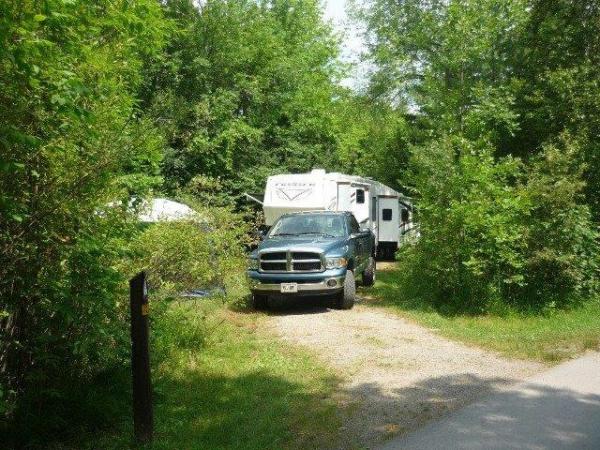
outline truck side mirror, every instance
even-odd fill
[[[365,237],[370,236],[371,232],[370,229],[366,228],[368,229],[362,229],[358,232],[352,234],[351,237],[355,237],[353,238],[360,237]]]
[[[252,234],[256,240],[257,239],[261,241],[265,239],[267,232],[266,230],[257,230],[252,233]]]

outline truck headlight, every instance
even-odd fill
[[[347,266],[347,261],[345,258],[341,257],[327,257],[325,263],[326,269],[332,269],[343,268]]]
[[[248,270],[257,271],[259,268],[259,264],[258,259],[254,258],[249,258],[248,261]]]

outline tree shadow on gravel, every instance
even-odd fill
[[[262,312],[272,315],[289,315],[320,314],[330,312],[332,308],[332,299],[327,297],[321,297],[317,296],[313,297],[308,296],[304,297],[287,297],[283,295],[275,295],[270,299],[268,308]],[[230,305],[228,308],[237,313],[244,314],[255,314],[257,311],[250,304],[249,299],[246,303],[242,303]]]
[[[561,444],[560,448],[595,448],[584,445],[591,439],[600,419],[600,396],[534,385],[526,394],[510,388],[514,380],[507,378],[484,378],[469,373],[423,379],[403,388],[389,389],[383,381],[339,387],[341,379],[333,378],[324,381],[338,387],[333,397],[309,389],[304,385],[260,370],[243,373],[235,371],[216,375],[208,373],[201,365],[159,375],[155,373],[154,411],[155,421],[155,440],[152,446],[140,447],[132,444],[132,431],[129,405],[130,397],[120,398],[123,409],[116,419],[120,424],[114,432],[84,433],[76,440],[56,445],[47,442],[42,448],[79,449],[105,448],[110,449],[138,448],[157,449],[278,449],[283,448],[306,449],[346,449],[373,448],[391,438],[420,428],[428,423],[475,401],[486,399],[484,413],[465,428],[460,430],[461,442],[487,444],[496,438],[510,443],[510,448],[531,448],[537,445]],[[511,402],[519,405],[513,412],[499,416],[494,407],[504,402]],[[568,410],[567,419],[558,412]],[[312,370],[309,362],[303,370]],[[493,425],[500,420],[503,426]]]
[[[484,378],[470,374],[463,374],[426,379],[404,388],[387,391],[384,386],[374,383],[362,384],[346,390],[343,395],[346,402],[355,402],[354,413],[346,419],[344,441],[340,448],[356,445],[369,448],[393,437],[406,434],[476,401],[485,400],[484,414],[465,429],[457,433],[457,442],[461,443],[460,448],[486,448],[486,442],[493,442],[497,438],[509,443],[509,448],[562,448],[593,448],[585,445],[592,439],[599,439],[596,443],[600,445],[600,432],[594,424],[600,423],[600,395],[583,395],[573,391],[534,385],[526,395],[511,388],[515,380],[503,378]],[[517,404],[514,414],[505,414],[499,417],[496,408],[505,402]],[[569,419],[565,420],[560,411],[569,410]],[[493,426],[497,420],[502,420],[502,426]],[[435,421],[430,426],[435,427]]]
[[[270,299],[268,308],[262,312],[272,315],[297,315],[320,314],[324,314],[332,311],[332,299],[327,297],[291,297],[279,296],[275,295]],[[249,305],[234,305],[229,308],[237,313],[246,314],[253,314],[258,312]],[[361,300],[357,299],[358,304]]]
[[[296,315],[319,314],[324,314],[330,312],[332,309],[332,299],[325,297],[300,297],[292,298],[281,296],[273,296],[269,302],[269,308],[267,312],[271,315]]]

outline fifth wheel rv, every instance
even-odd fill
[[[298,174],[284,174],[268,177],[263,204],[266,225],[270,227],[278,218],[287,213],[306,211],[348,211],[353,213],[362,229],[371,229],[375,236],[377,247],[377,257],[392,257],[397,249],[402,234],[412,228],[412,206],[408,198],[391,188],[371,179],[337,173],[328,173],[321,169],[314,169],[310,173]]]

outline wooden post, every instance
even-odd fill
[[[149,308],[147,295],[146,278],[145,272],[141,272],[130,280],[131,335],[132,347],[131,359],[132,363],[133,403],[134,432],[136,440],[140,442],[148,442],[152,440],[153,428],[152,390],[150,374],[149,345],[149,335],[148,318]]]

